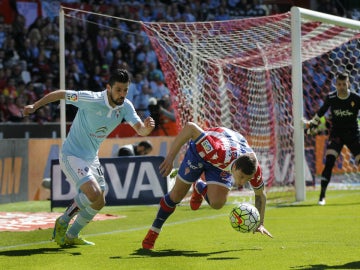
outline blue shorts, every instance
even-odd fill
[[[230,189],[233,185],[233,178],[231,173],[222,170],[203,160],[196,151],[195,144],[191,142],[188,149],[185,154],[184,158],[179,168],[178,173],[179,178],[184,182],[189,184],[193,183],[200,178],[204,172],[205,180],[208,184],[215,184],[220,185],[226,187]]]

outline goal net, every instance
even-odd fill
[[[326,94],[334,90],[334,77],[337,72],[346,71],[350,73],[351,89],[357,92],[360,87],[360,22],[293,7],[291,12],[270,16],[236,20],[188,23],[147,22],[131,21],[139,25],[147,35],[158,58],[177,113],[178,122],[183,125],[188,121],[195,122],[204,128],[212,126],[224,126],[238,131],[245,136],[257,154],[268,190],[295,191],[297,200],[304,200],[305,184],[312,187],[317,183],[324,165],[324,156],[327,139],[327,130],[316,136],[304,135],[301,118],[310,119],[320,107]],[[353,158],[346,146],[338,159],[331,183],[360,183],[360,177]],[[94,19],[104,17],[111,22],[96,25],[100,28],[110,28],[114,31],[125,31],[120,27],[115,27],[130,21],[121,18],[91,12],[92,19],[83,15],[90,24],[106,20]],[[73,20],[85,11],[69,9],[66,16]],[[127,30],[129,35],[138,35]]]
[[[303,115],[294,117],[294,101],[292,75],[292,35],[291,12],[283,14],[256,18],[224,21],[185,23],[150,22],[142,24],[149,37],[158,57],[168,86],[176,104],[179,121],[183,124],[188,121],[194,121],[203,127],[214,126],[225,126],[238,131],[245,136],[257,154],[263,170],[264,178],[268,187],[293,187],[296,180],[313,186],[323,167],[325,147],[327,138],[326,131],[314,137],[305,136],[304,159],[304,172],[299,175],[305,179],[295,180],[295,165],[298,158],[295,153],[294,131],[301,129],[299,121],[294,124],[296,119],[305,118],[309,119],[315,114],[326,94],[334,89],[334,75],[341,70],[351,73],[351,88],[357,92],[359,87],[360,66],[360,29],[354,20],[354,27],[342,26],[331,20],[332,16],[325,21],[320,17],[300,17],[301,41],[298,52],[301,58],[300,74],[303,89],[299,89],[303,108],[297,108]],[[332,182],[359,182],[359,173],[346,147],[337,162]]]

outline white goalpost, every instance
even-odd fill
[[[293,190],[297,201],[306,200],[306,185],[314,186],[321,172],[326,138],[326,133],[313,137],[304,134],[302,120],[313,116],[327,93],[333,90],[333,78],[338,71],[350,72],[352,89],[358,91],[360,87],[360,22],[299,8],[294,6],[289,13],[238,20],[187,23],[130,21],[139,24],[148,37],[152,47],[156,53],[167,85],[171,93],[177,114],[177,119],[182,125],[189,121],[196,122],[204,128],[211,126],[224,126],[238,131],[244,135],[257,154],[260,163],[263,169],[263,176],[269,190]],[[360,178],[356,166],[345,148],[334,172],[334,182],[343,183],[360,182]],[[90,13],[94,16],[109,17],[114,20],[129,21],[121,18],[79,10],[62,8],[60,12],[60,59],[64,59],[64,21],[67,16],[77,19],[76,13]],[[65,104],[61,112],[62,138],[65,138]],[[65,73],[65,59],[60,64],[62,77]],[[65,87],[65,79],[60,77],[61,87]],[[106,30],[106,25],[98,25]]]
[[[302,33],[301,31],[302,19],[304,19],[326,23],[344,27],[360,31],[360,22],[340,17],[322,13],[296,7],[292,7],[291,12],[291,23],[292,69],[292,83],[293,105],[294,137],[295,171],[295,180],[296,200],[301,201],[305,200],[306,196],[305,187],[305,157],[303,120],[303,95],[302,91],[303,87],[302,56]]]

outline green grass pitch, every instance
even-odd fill
[[[317,206],[318,191],[308,191],[306,201],[298,203],[279,203],[277,199],[271,200],[271,193],[266,214],[265,226],[273,235],[274,239],[258,234],[243,234],[232,229],[229,223],[228,214],[237,201],[252,198],[230,197],[229,202],[222,210],[212,210],[205,204],[197,211],[191,211],[186,202],[178,206],[174,214],[169,218],[156,243],[154,251],[141,250],[141,242],[153,220],[158,206],[131,206],[105,207],[100,213],[123,215],[127,218],[92,222],[83,230],[83,237],[96,243],[95,246],[60,248],[51,240],[52,229],[23,232],[0,232],[0,269],[55,269],[127,269],[160,269],[181,270],[192,269],[196,270],[243,269],[310,269],[360,269],[360,190],[328,190],[326,206]],[[0,205],[1,211],[49,211],[49,201],[6,204]],[[54,209],[61,212],[65,209]]]

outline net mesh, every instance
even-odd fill
[[[191,120],[204,128],[212,126],[224,126],[238,131],[246,137],[256,153],[263,169],[264,180],[271,191],[293,191],[294,181],[294,152],[293,131],[291,65],[291,13],[237,20],[189,23],[146,22],[131,21],[132,24],[138,24],[147,35],[156,53],[176,108],[178,122],[181,126]],[[304,118],[310,119],[320,107],[327,93],[334,90],[334,77],[337,72],[346,71],[350,73],[351,89],[358,92],[360,88],[360,31],[327,23],[302,19],[301,24],[302,35],[301,41],[303,76]],[[327,135],[327,130],[316,136],[305,135],[306,180],[308,184],[313,186],[320,175],[324,164],[324,157]],[[360,183],[360,178],[354,159],[345,146],[337,162],[333,174],[332,182],[345,183]],[[91,12],[91,20],[78,16],[86,11],[71,9],[66,16],[68,20],[86,21],[85,27],[96,24],[99,29],[110,29],[123,33],[123,29],[115,26],[130,20]],[[128,30],[125,34],[139,35]],[[108,20],[112,23],[99,23]]]
[[[143,28],[147,33],[158,56],[167,83],[175,102],[179,121],[182,125],[189,121],[194,121],[204,128],[211,126],[225,126],[238,131],[246,137],[257,154],[263,170],[264,178],[268,187],[283,186],[292,186],[294,182],[294,154],[291,79],[291,19],[290,12],[278,15],[247,19],[213,22],[181,23],[142,23]],[[302,20],[302,31],[303,82],[304,104],[304,117],[309,119],[315,114],[326,94],[333,89],[333,77],[339,71],[347,71],[351,73],[351,86],[356,92],[359,88],[360,56],[359,31],[319,22]],[[318,136],[305,138],[306,147],[307,181],[313,185],[315,177],[319,175],[323,166],[323,157],[326,139],[326,133]],[[358,181],[357,170],[346,148],[339,160],[341,169],[335,170],[335,175],[341,175],[341,181]]]

